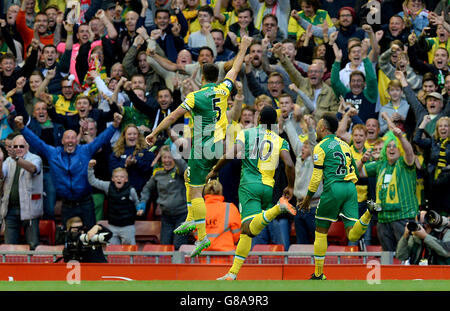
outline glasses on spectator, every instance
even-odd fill
[[[12,146],[16,149],[21,148],[19,149],[24,149],[25,147],[25,145],[14,145]]]

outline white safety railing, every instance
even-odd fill
[[[231,263],[234,255],[234,251],[229,252],[203,251],[201,256],[191,258],[188,253],[181,251],[170,251],[166,252],[156,251],[149,252],[145,251],[104,251],[109,263],[121,263],[125,264],[148,263],[162,264],[164,263],[183,264],[204,263],[208,264],[213,263]],[[261,251],[256,252],[250,252],[246,261],[247,264],[314,264],[314,256],[313,252],[297,252],[281,251],[277,252]],[[325,263],[346,264],[365,264],[372,260],[377,260],[383,265],[389,265],[393,264],[394,252],[367,252],[358,251],[354,252],[326,252]],[[58,251],[0,251],[1,263],[51,263],[62,257],[62,252]]]

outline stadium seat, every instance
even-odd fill
[[[46,244],[50,245],[54,245],[55,243],[56,226],[54,220],[39,220],[39,228],[40,242]]]
[[[288,250],[288,252],[309,252],[313,253],[314,251],[314,245],[312,244],[291,244]],[[291,264],[311,264],[313,263],[312,258],[311,256],[288,256],[288,263]]]
[[[124,245],[107,245],[105,251],[108,252],[129,252],[138,251],[138,246],[136,245],[128,245],[122,244]],[[131,261],[131,256],[129,255],[108,255],[107,258],[108,263],[114,263],[129,264]]]
[[[27,244],[1,244],[0,247],[0,254],[4,251],[29,251],[31,247]],[[28,256],[26,255],[7,255],[1,256],[3,257],[1,261],[1,262],[14,263],[23,263],[28,262]]]
[[[64,248],[64,245],[38,245],[35,250],[37,252],[41,251],[50,252],[48,251],[55,252],[61,252],[61,255],[56,255],[56,257],[52,255],[33,255],[31,258],[31,262],[40,263],[54,263],[56,259],[62,258],[62,252]],[[62,262],[64,261],[59,261]]]
[[[342,221],[332,222],[328,232],[327,238],[329,244],[338,245],[346,245],[348,244],[348,240],[346,234],[344,226],[344,224]]]
[[[284,245],[280,244],[256,244],[252,247],[251,251],[256,252],[275,252],[284,251]],[[282,264],[283,262],[284,257],[282,256],[270,256],[264,255],[266,256],[261,256],[261,263],[266,264]],[[247,257],[246,263],[251,263],[255,264],[259,263],[259,259],[257,258],[260,256],[251,255]]]
[[[160,242],[161,225],[161,221],[136,220],[135,224],[136,232],[136,242],[139,243],[148,243],[159,244]]]
[[[156,263],[157,261],[157,257],[159,257],[158,263],[171,263],[172,259],[170,255],[166,255],[168,256],[135,256],[134,261],[134,263]],[[169,245],[161,244],[145,244],[141,250],[141,251],[146,252],[171,252],[175,251],[175,248],[173,244],[167,244]]]

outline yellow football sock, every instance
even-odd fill
[[[186,219],[186,221],[189,221],[194,220],[194,219],[192,211],[192,205],[190,197],[190,187],[188,183],[185,183],[186,193],[187,205],[187,209],[188,213]]]
[[[281,213],[281,210],[278,204],[271,208],[256,215],[252,220],[249,226],[250,228],[251,233],[255,236],[259,234],[265,227],[266,226]]]
[[[368,210],[367,210],[354,225],[352,229],[349,231],[348,238],[351,242],[358,241],[360,238],[366,231],[370,222],[372,216]]]
[[[206,225],[205,221],[206,217],[206,208],[205,203],[203,198],[194,198],[196,199],[192,199],[192,212],[196,225],[196,227],[198,235],[198,241],[203,240],[206,236]]]
[[[235,253],[235,258],[234,256],[233,264],[229,271],[229,272],[235,274],[236,276],[239,272],[243,264],[251,249],[252,243],[252,238],[245,234],[241,234],[240,237]]]
[[[315,231],[314,251],[315,267],[315,275],[319,277],[322,273],[323,275],[323,270],[324,262],[328,244],[327,241],[327,234],[325,233],[321,233],[317,231]]]

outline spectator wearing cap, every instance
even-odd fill
[[[367,33],[360,27],[356,23],[356,15],[355,10],[351,7],[342,7],[338,13],[338,25],[337,29],[339,33],[335,42],[342,51],[343,55],[342,60],[345,65],[348,61],[348,42],[350,38],[357,38],[361,40],[361,41],[367,37]]]

